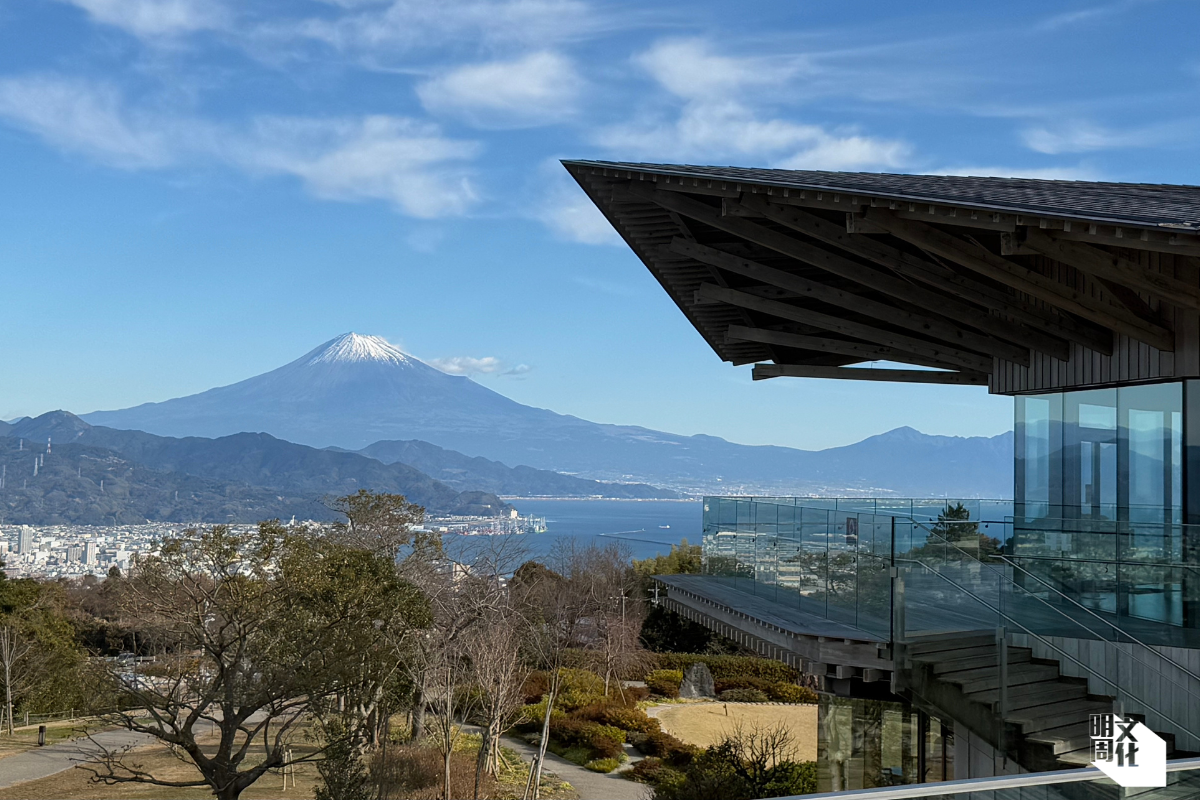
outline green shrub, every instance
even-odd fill
[[[765,797],[777,797],[815,793],[817,789],[817,766],[815,761],[796,762],[790,761],[785,761],[778,764],[768,771]]]
[[[648,734],[660,730],[659,720],[651,718],[643,711],[637,708],[627,708],[616,706],[604,706],[595,716],[589,717],[597,721],[623,730]]]
[[[651,672],[646,676],[645,682],[652,693],[665,697],[673,698],[679,696],[679,689],[683,679],[683,671],[676,669],[659,669]]]
[[[661,759],[654,757],[647,757],[638,762],[623,775],[628,779],[653,786],[657,786],[666,783],[677,783],[682,781],[684,775],[670,767]]]
[[[551,737],[565,747],[586,747],[594,758],[616,757],[622,754],[625,737],[624,730],[592,721],[572,718],[556,720],[552,716],[550,732]]]
[[[688,745],[670,734],[661,731],[657,731],[648,734],[640,735],[631,743],[644,755],[661,759],[675,766],[682,765],[690,762],[699,749],[692,745]]]
[[[595,759],[585,764],[584,767],[590,771],[602,773],[609,773],[616,769],[621,764],[620,760],[614,757]]]
[[[705,663],[713,676],[715,682],[735,680],[741,678],[755,678],[774,683],[778,682],[793,683],[800,678],[800,672],[794,668],[776,660],[753,656],[705,655],[678,653],[657,653],[654,657],[655,669],[667,669],[684,671],[694,663]]]
[[[772,701],[790,703],[800,703],[815,704],[818,699],[817,693],[810,688],[784,683],[769,684],[765,692]]]
[[[768,702],[769,698],[765,692],[757,689],[730,689],[720,693],[717,699],[727,702],[734,702],[757,703]]]

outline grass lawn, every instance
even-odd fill
[[[806,705],[706,702],[683,705],[660,706],[653,710],[653,715],[659,719],[663,730],[690,744],[707,747],[719,741],[740,722],[745,729],[770,728],[783,724],[791,733],[794,740],[793,758],[799,761],[817,760],[817,705]]]

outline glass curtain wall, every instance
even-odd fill
[[[1187,381],[1016,397],[1015,485],[1012,554],[1025,567],[1093,610],[1147,623],[1190,628],[1200,627],[1195,594],[1200,588],[1193,566],[1195,533],[1184,523],[1189,506],[1186,482],[1200,483],[1200,470],[1186,467],[1188,459],[1200,463],[1200,417],[1187,420],[1195,431],[1185,430],[1185,400],[1200,409],[1200,381]]]

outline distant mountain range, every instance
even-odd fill
[[[320,450],[283,441],[265,434],[241,434],[215,439],[193,437],[178,439],[93,426],[61,410],[11,425],[0,449],[0,463],[6,467],[6,487],[0,494],[0,511],[5,521],[37,524],[166,521],[251,522],[266,518],[330,519],[335,516],[321,501],[365,489],[398,493],[436,513],[490,516],[508,512],[511,507],[492,493],[456,489],[404,464],[386,464],[358,454]],[[33,459],[41,459],[37,471],[33,469]]]
[[[920,496],[1010,497],[1012,492],[1012,434],[972,438],[928,436],[904,427],[845,447],[813,452],[777,446],[747,446],[706,435],[682,436],[638,427],[601,424],[517,403],[466,378],[445,374],[377,337],[350,333],[326,343],[289,364],[259,376],[191,396],[114,411],[100,411],[83,416],[88,422],[113,428],[141,430],[165,436],[221,437],[247,431],[262,431],[285,440],[323,448],[334,447],[392,460],[427,458],[426,467],[440,477],[452,476],[463,462],[420,445],[408,446],[412,440],[505,465],[566,473],[582,478],[688,487],[767,487],[799,493],[872,493]]]

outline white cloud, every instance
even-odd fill
[[[428,360],[428,364],[448,374],[459,375],[496,374],[504,371],[504,366],[500,359],[491,356],[480,358],[461,356]]]
[[[14,126],[33,132],[59,148],[82,153],[104,163],[121,168],[143,169],[211,163],[229,165],[253,174],[294,176],[318,197],[342,201],[384,200],[408,215],[425,218],[462,214],[477,200],[468,165],[480,149],[476,143],[446,138],[435,125],[407,118],[379,115],[349,118],[261,117],[244,126],[218,125],[203,119],[151,109],[129,109],[117,89],[109,84],[43,75],[0,79],[0,116]]]
[[[83,9],[96,22],[121,28],[139,37],[148,38],[185,34],[202,30],[224,28],[230,23],[230,15],[226,8],[215,0],[59,0]]]
[[[860,169],[870,167],[898,168],[905,163],[911,151],[909,145],[898,140],[870,137],[854,133],[832,133],[819,126],[774,118],[763,119],[752,109],[736,101],[707,102],[702,100],[686,103],[675,120],[647,120],[600,129],[594,137],[596,143],[627,158],[714,163],[719,160],[755,160],[783,168],[806,169]]]
[[[384,3],[365,0],[335,0],[334,4],[347,12],[333,17],[313,17],[278,29],[277,33],[322,42],[344,51],[368,54],[384,59],[412,50],[426,50],[449,43],[459,43],[467,39],[478,39],[491,44],[544,45],[576,37],[596,24],[590,6],[580,0],[454,0],[450,2],[430,2],[426,0],[390,0]]]
[[[1089,123],[1075,122],[1053,128],[1045,127],[1030,128],[1022,132],[1022,139],[1027,146],[1036,152],[1053,155],[1125,147],[1151,146],[1162,141],[1164,132],[1148,130],[1113,131]]]
[[[537,172],[537,179],[532,188],[535,197],[533,217],[545,224],[556,235],[566,240],[588,244],[602,244],[619,245],[623,242],[614,228],[557,160],[550,159],[542,163]]]
[[[168,166],[174,159],[174,149],[178,143],[171,125],[155,125],[146,120],[133,118],[123,108],[120,93],[111,84],[61,79],[47,74],[0,79],[0,115],[14,125],[38,135],[57,147],[87,155],[113,165],[128,168],[147,168]]]
[[[678,97],[693,99],[711,99],[715,97],[726,97],[753,87],[777,85],[794,76],[804,63],[796,58],[781,59],[763,58],[734,58],[713,53],[708,43],[698,39],[671,39],[658,42],[633,60],[663,87]]]
[[[879,139],[857,135],[841,136],[830,135],[822,132],[813,146],[775,164],[779,168],[810,170],[855,170],[869,167],[898,168],[908,162],[913,150],[907,143],[895,140]]]
[[[571,115],[583,82],[569,58],[553,52],[543,51],[529,54],[519,59],[464,65],[418,85],[417,92],[422,102],[429,111],[459,115],[480,126],[519,126],[558,121]]]
[[[593,142],[625,158],[700,163],[755,161],[777,167],[801,169],[826,169],[899,168],[908,161],[912,149],[903,141],[866,136],[854,130],[832,131],[815,124],[783,118],[776,111],[766,110],[775,98],[788,95],[788,84],[810,68],[801,56],[784,59],[731,57],[713,53],[709,45],[701,40],[670,40],[658,43],[634,60],[678,103],[676,114],[657,113],[634,121],[600,128],[593,134]]]
[[[464,164],[478,153],[478,144],[445,138],[434,125],[406,118],[375,115],[349,119],[318,119],[287,117],[259,118],[248,137],[234,144],[235,159],[249,170],[295,175],[318,197],[336,200],[385,200],[406,214],[423,218],[462,214],[478,198]]]

